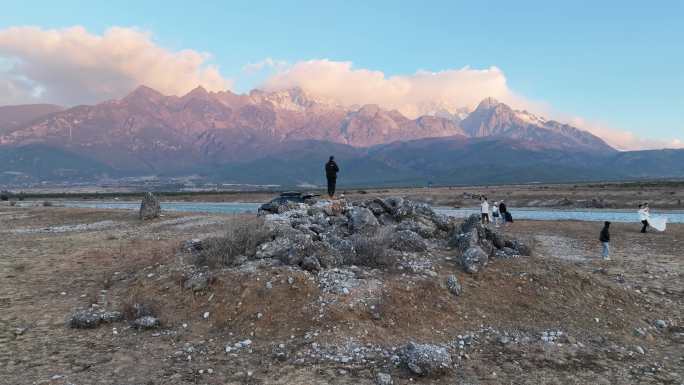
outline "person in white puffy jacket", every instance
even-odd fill
[[[489,204],[486,197],[483,197],[481,205],[481,219],[483,224],[489,223],[490,222],[489,217]]]

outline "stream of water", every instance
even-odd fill
[[[638,217],[636,211],[628,210],[600,209],[579,209],[567,210],[540,208],[508,208],[514,219],[543,220],[607,221],[616,222],[638,222]],[[162,210],[187,212],[226,213],[234,214],[239,213],[256,213],[260,203],[224,202],[161,202]],[[56,203],[64,207],[139,210],[139,203],[135,202],[103,201],[90,202],[70,201]],[[435,210],[446,215],[460,218],[479,213],[479,208],[461,208],[457,209],[441,207],[436,207]],[[669,223],[684,223],[684,211],[664,211],[652,210],[651,216],[666,216]]]

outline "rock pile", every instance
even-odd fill
[[[426,344],[418,344],[411,342],[403,350],[401,355],[402,361],[410,371],[418,375],[424,376],[439,375],[444,373],[452,368],[452,361],[451,356],[446,348],[434,345]]]
[[[255,254],[256,259],[274,258],[288,265],[298,265],[305,269],[312,271],[346,265],[381,265],[385,259],[399,256],[403,253],[415,253],[427,251],[430,242],[445,238],[455,227],[454,222],[445,216],[438,214],[428,205],[400,198],[392,197],[384,199],[373,199],[351,203],[344,200],[322,201],[313,204],[295,203],[290,202],[277,209],[278,214],[265,215],[265,224],[270,234],[270,240],[260,245]]]
[[[527,256],[531,254],[530,248],[521,241],[508,238],[499,233],[495,230],[481,224],[479,215],[474,214],[465,220],[458,229],[451,234],[449,241],[450,246],[456,248],[461,263],[465,271],[469,273],[476,273],[482,270],[486,265],[490,258],[511,258],[519,256]]]
[[[157,218],[160,216],[161,210],[160,204],[157,198],[150,192],[146,192],[142,199],[139,214],[140,220],[145,220]]]
[[[115,311],[107,311],[92,306],[91,308],[78,310],[71,315],[67,323],[69,327],[80,329],[90,329],[98,327],[102,323],[109,323],[121,321],[123,317],[122,313]]]

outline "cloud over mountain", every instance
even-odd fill
[[[466,107],[472,110],[484,98],[491,96],[517,107],[525,107],[533,104],[514,93],[508,86],[503,72],[497,66],[479,70],[467,67],[434,72],[422,70],[410,75],[386,76],[383,72],[353,67],[351,62],[322,59],[298,62],[286,68],[277,68],[275,73],[263,82],[262,87],[271,90],[287,89],[295,86],[345,105],[364,104],[377,104],[389,109],[396,109],[410,117],[417,117],[440,109],[453,111]]]
[[[40,100],[55,101],[62,104],[90,103],[121,96],[140,84],[145,84],[168,94],[183,94],[200,84],[210,90],[222,90],[230,87],[230,81],[222,77],[217,68],[207,63],[210,55],[192,50],[170,51],[156,44],[149,33],[133,28],[112,27],[101,35],[93,34],[79,26],[62,29],[44,29],[37,27],[12,27],[0,31],[0,104],[18,103]]]
[[[12,27],[0,30],[0,105],[30,103],[54,103],[62,105],[89,104],[121,97],[139,85],[147,85],[167,95],[181,95],[200,85],[211,92],[232,88],[233,82],[220,74],[217,67],[211,64],[209,54],[191,50],[172,51],[159,45],[149,33],[135,28],[113,27],[100,34],[92,33],[79,26],[60,29],[45,29],[38,27]],[[420,70],[412,74],[388,75],[381,71],[354,67],[351,62],[319,59],[289,63],[271,58],[244,65],[240,79],[248,87],[261,80],[260,87],[271,91],[300,87],[309,93],[347,106],[376,104],[386,109],[395,109],[411,118],[444,111],[455,112],[472,111],[483,98],[493,97],[517,109],[522,109],[550,118],[571,123],[604,138],[612,145],[621,149],[684,147],[683,139],[649,140],[628,132],[559,112],[543,102],[527,99],[510,88],[505,73],[496,66],[480,69],[467,67],[437,71]]]

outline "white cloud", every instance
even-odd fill
[[[602,123],[589,121],[579,117],[575,117],[564,120],[567,123],[590,132],[600,137],[617,149],[622,150],[639,150],[652,149],[675,148],[684,148],[684,143],[681,139],[675,138],[668,140],[645,138],[637,135],[631,132],[614,128]]]
[[[535,104],[516,95],[507,85],[503,72],[497,67],[479,70],[466,67],[459,69],[446,70],[437,72],[419,71],[414,74],[387,77],[383,72],[364,69],[353,68],[351,62],[343,62],[323,59],[298,62],[286,68],[281,69],[263,82],[262,87],[266,89],[282,89],[297,86],[313,94],[328,98],[345,105],[364,104],[377,104],[386,108],[395,109],[412,118],[439,109],[454,110],[465,107],[472,109],[485,97],[491,96],[517,107],[528,107]]]
[[[122,96],[140,84],[144,84],[167,94],[183,94],[200,84],[210,90],[222,90],[230,87],[231,82],[221,76],[217,68],[207,63],[210,55],[191,50],[170,51],[157,45],[152,39],[149,33],[132,28],[113,27],[107,30],[101,35],[91,34],[82,27],[48,30],[35,27],[12,27],[0,31],[0,59],[4,59],[0,68],[0,104],[24,102],[48,101],[64,104],[89,103]]]

